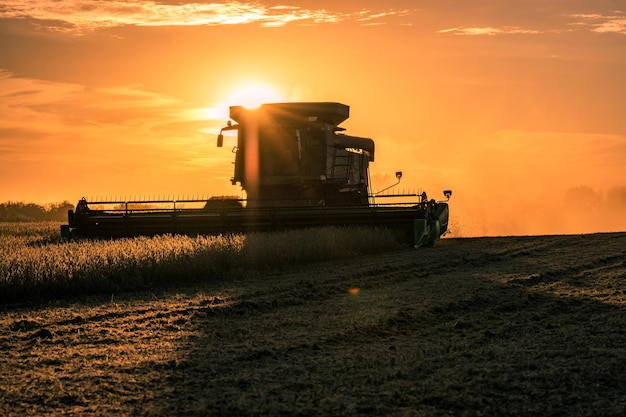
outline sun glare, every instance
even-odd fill
[[[254,82],[256,83],[248,83],[237,86],[230,95],[228,102],[232,105],[241,105],[248,108],[255,108],[265,103],[280,102],[285,101],[283,96],[278,92],[274,86],[264,83]]]

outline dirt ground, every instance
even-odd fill
[[[57,301],[39,306],[0,306],[0,415],[138,415],[311,416],[328,415],[457,416],[515,415],[528,416],[626,416],[626,233],[584,235],[462,239],[443,239],[434,247],[388,253],[234,277],[206,277],[202,283],[144,292]]]

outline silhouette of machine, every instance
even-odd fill
[[[444,191],[445,201],[428,200],[426,194],[397,194],[381,193],[394,186],[388,187],[376,193],[372,193],[369,175],[369,163],[374,161],[375,145],[372,139],[346,135],[339,125],[349,117],[349,106],[342,104],[329,102],[266,103],[255,109],[238,106],[230,106],[230,120],[218,135],[217,146],[222,147],[225,140],[235,139],[222,135],[226,131],[236,131],[234,174],[231,180],[233,185],[240,184],[246,195],[246,199],[228,196],[216,196],[206,199],[119,201],[88,201],[84,198],[79,201],[75,210],[68,211],[68,224],[60,227],[64,237],[116,237],[164,234],[212,234],[314,227],[329,225],[347,226],[356,225],[392,228],[405,235],[414,246],[431,245],[447,231],[449,210],[447,202],[452,191]],[[398,183],[403,173],[397,171],[396,176]],[[411,200],[397,202],[401,197]],[[201,207],[188,207],[200,203]]]

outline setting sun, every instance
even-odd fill
[[[285,98],[279,93],[275,87],[269,84],[260,82],[249,82],[251,83],[240,84],[232,91],[227,100],[230,105],[241,105],[248,108],[255,108],[265,103],[278,102],[285,101]]]

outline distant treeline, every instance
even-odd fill
[[[69,209],[73,209],[75,206],[68,201],[44,205],[40,205],[32,203],[14,202],[10,202],[0,203],[0,221],[5,222],[40,221],[62,221],[67,220],[67,213]]]

